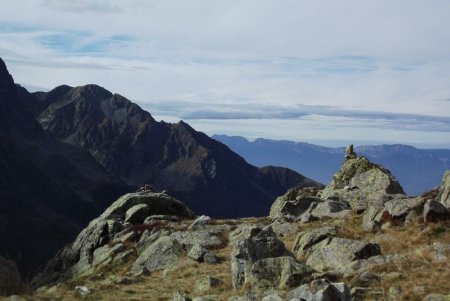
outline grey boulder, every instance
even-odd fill
[[[314,245],[325,239],[336,235],[336,226],[327,226],[321,228],[299,233],[296,238],[294,243],[293,250],[294,254],[298,257],[302,257],[306,255],[309,249]]]
[[[176,266],[178,264],[179,256],[183,253],[183,249],[178,241],[172,238],[167,236],[163,236],[156,241],[145,249],[139,256],[133,264],[130,271],[134,274],[142,273],[142,271],[152,272],[158,270],[162,270]]]
[[[306,262],[307,265],[319,271],[332,270],[340,270],[344,269],[355,260],[371,258],[370,257],[381,254],[381,249],[379,245],[362,241],[335,237],[331,237],[323,240],[310,248],[310,255]]]
[[[351,299],[350,288],[344,283],[332,283],[323,279],[313,281],[311,284],[305,284],[291,291],[287,294],[288,300],[305,301],[349,301],[353,299]]]
[[[313,270],[303,264],[296,262],[295,259],[289,256],[281,256],[283,257],[267,258],[256,261],[252,266],[248,280],[252,287],[252,291],[262,292],[271,289],[279,289],[283,290],[292,288],[309,281]]]
[[[276,237],[271,227],[262,229],[256,228],[247,234],[247,237],[242,240],[238,240],[234,244],[230,257],[231,264],[232,282],[233,287],[238,289],[248,280],[252,264],[261,259],[284,256],[289,254],[283,242]]]

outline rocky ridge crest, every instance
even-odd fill
[[[450,254],[450,211],[446,206],[448,199],[449,176],[445,175],[441,187],[420,197],[409,197],[403,194],[391,194],[390,187],[402,188],[382,167],[370,165],[365,159],[357,157],[345,161],[343,165],[351,165],[355,171],[344,183],[360,183],[359,190],[368,191],[361,183],[369,185],[367,181],[356,182],[372,168],[383,175],[372,178],[384,185],[371,181],[379,190],[373,191],[371,202],[350,194],[340,194],[341,198],[325,199],[323,191],[313,188],[293,189],[275,201],[269,217],[234,220],[217,220],[203,216],[194,221],[194,214],[178,201],[163,193],[140,192],[123,196],[87,227],[68,250],[58,254],[59,258],[75,258],[76,260],[55,260],[41,276],[35,278],[35,286],[42,286],[35,295],[40,297],[74,293],[70,283],[84,283],[91,288],[92,298],[119,299],[125,297],[119,293],[119,287],[144,288],[151,294],[157,291],[154,282],[165,281],[160,300],[269,300],[397,300],[412,294],[418,298],[448,298],[449,290],[440,278],[433,278],[433,282],[417,283],[415,269],[430,273],[438,267],[445,272]],[[167,211],[151,211],[150,200],[163,200],[171,209]],[[102,287],[117,288],[117,296],[110,295]],[[332,184],[325,188],[332,193],[332,186],[340,193],[343,189]],[[354,203],[353,207],[344,199],[346,195]],[[357,199],[368,206],[359,206]],[[76,256],[66,257],[75,250]],[[409,247],[413,240],[418,245]],[[342,172],[338,172],[338,177],[342,178]],[[403,241],[397,238],[404,235]]]

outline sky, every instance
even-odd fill
[[[433,147],[450,148],[450,0],[379,0],[375,1],[353,0],[234,0],[220,1],[202,0],[76,0],[0,0],[0,56],[6,63],[16,82],[33,91],[47,91],[61,84],[76,86],[93,83],[126,97],[146,109],[158,120],[176,122],[183,119],[195,128],[208,134],[240,135],[250,139],[258,137],[310,142],[325,145],[400,143],[427,148]]]

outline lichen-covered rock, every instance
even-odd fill
[[[168,236],[165,236],[160,238],[152,244],[145,249],[139,256],[133,264],[131,268],[131,273],[136,274],[141,272],[145,269],[146,271],[151,272],[158,270],[162,270],[177,265],[179,257],[183,252],[183,248],[178,241]]]
[[[447,208],[450,209],[450,170],[447,170],[444,175],[440,189],[438,200]]]
[[[284,257],[267,258],[256,261],[252,266],[248,280],[254,292],[263,292],[269,289],[279,289],[284,290],[292,288],[309,281],[313,270],[303,264],[296,262],[295,259],[289,256],[282,256]]]
[[[219,286],[221,282],[220,279],[209,276],[206,276],[195,283],[194,287],[194,291],[197,293],[203,293],[207,292],[211,289],[215,288]]]
[[[312,203],[321,202],[324,201],[312,194],[309,190],[305,190],[301,188],[294,188],[289,190],[286,194],[277,198],[271,207],[270,212],[270,218],[283,217],[290,217],[294,219],[299,217],[302,214],[308,210]]]
[[[291,291],[287,294],[288,300],[317,301],[349,301],[353,299],[351,299],[350,288],[344,283],[332,283],[327,280],[323,279],[318,279],[309,284],[305,284],[301,286],[296,289]]]
[[[125,218],[125,222],[128,222],[132,224],[142,224],[148,215],[150,209],[148,205],[146,204],[139,204],[132,207],[126,211]]]
[[[222,247],[226,242],[224,238],[220,229],[211,229],[204,228],[194,231],[179,231],[171,233],[170,236],[180,242],[180,244],[189,248],[196,244],[206,248],[215,248]]]
[[[333,218],[342,218],[351,215],[351,209],[349,205],[345,202],[341,202],[326,200],[322,202],[318,202],[310,207],[309,212],[314,219]]]
[[[35,288],[46,284],[65,281],[67,278],[71,278],[93,272],[95,265],[112,258],[107,254],[108,248],[97,251],[97,256],[94,255],[95,251],[104,246],[111,241],[121,242],[139,240],[140,232],[133,230],[133,223],[141,224],[149,216],[159,215],[162,216],[171,216],[175,215],[182,218],[194,218],[194,213],[181,202],[164,193],[157,193],[149,191],[142,191],[135,193],[130,193],[123,196],[118,199],[97,218],[91,221],[87,227],[81,231],[73,243],[59,252],[46,266],[43,272],[39,274],[33,279],[32,284]],[[147,248],[148,244],[141,244],[142,249]],[[94,259],[96,260],[93,266]]]
[[[435,200],[427,200],[424,206],[423,215],[424,222],[428,222],[437,220],[442,219],[450,219],[450,210],[446,208],[443,204]]]
[[[190,250],[187,255],[190,258],[196,261],[200,261],[199,262],[203,260],[203,257],[208,251],[200,245],[199,244],[195,244]]]
[[[304,257],[307,253],[309,248],[323,240],[327,238],[332,237],[336,235],[336,226],[327,226],[321,228],[299,233],[296,238],[293,247],[293,251],[297,257]]]
[[[366,157],[358,157],[346,160],[339,171],[334,175],[332,180],[319,195],[322,199],[328,199],[345,202],[348,202],[353,209],[358,211],[367,209],[370,203],[375,202],[382,202],[385,195],[390,194],[405,194],[403,189],[391,173],[386,169],[371,162]]]
[[[343,269],[354,261],[360,259],[364,259],[381,254],[381,249],[379,245],[362,241],[335,237],[331,237],[323,240],[320,242],[312,246],[309,251],[310,255],[307,260],[306,264],[311,267],[319,271],[332,270],[339,270]]]
[[[392,219],[402,219],[404,220],[407,215],[412,211],[421,212],[425,203],[425,199],[421,198],[422,197],[409,198],[405,196],[400,196],[388,201],[384,204],[384,208],[386,208],[389,214]]]
[[[188,229],[195,230],[200,228],[206,225],[211,222],[211,218],[210,217],[205,215],[202,215],[196,219],[188,228]]]
[[[261,259],[284,256],[289,254],[282,241],[279,240],[275,235],[271,227],[261,229],[255,229],[249,233],[245,239],[236,241],[234,244],[230,257],[231,264],[232,282],[233,287],[237,289],[241,287],[248,279],[252,264]]]
[[[374,204],[369,206],[365,212],[363,217],[362,226],[364,230],[369,232],[373,232],[377,230],[381,227],[383,217],[388,215],[388,213],[384,206],[380,204]]]
[[[0,255],[0,295],[5,294],[10,294],[18,291],[20,287],[21,283],[20,275],[17,268],[16,263],[10,260],[7,260]]]
[[[144,204],[148,205],[148,215],[174,215],[188,218],[192,218],[196,215],[180,201],[164,193],[148,192],[138,192],[136,193],[130,193],[121,197],[110,206],[105,211],[100,217],[106,220],[117,217],[124,218],[129,209],[135,206]]]
[[[178,292],[173,293],[171,301],[192,301],[192,299],[188,297],[181,294],[177,291]]]
[[[450,293],[449,295],[445,295],[433,293],[434,294],[429,294],[424,297],[423,300],[424,301],[449,301],[450,299]]]

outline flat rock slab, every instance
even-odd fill
[[[313,271],[312,269],[303,264],[296,262],[295,259],[289,256],[281,256],[283,257],[268,258],[259,260],[254,263],[251,269],[249,280],[253,291],[258,291],[262,292],[271,289],[291,289],[303,283],[308,282]]]
[[[335,237],[325,239],[311,247],[310,251],[310,255],[307,260],[306,264],[311,267],[319,271],[344,269],[348,265],[354,261],[360,259],[364,259],[381,254],[381,249],[379,245],[362,241],[348,239]]]
[[[310,248],[314,245],[327,238],[335,236],[337,232],[335,226],[328,226],[320,228],[309,231],[299,233],[296,238],[293,247],[293,251],[298,257],[305,256]]]
[[[178,257],[183,253],[182,245],[176,240],[172,238],[167,236],[163,236],[156,241],[145,249],[139,256],[133,264],[131,269],[131,273],[136,274],[141,272],[145,270],[151,272],[158,270],[162,270],[177,265],[178,261]]]

